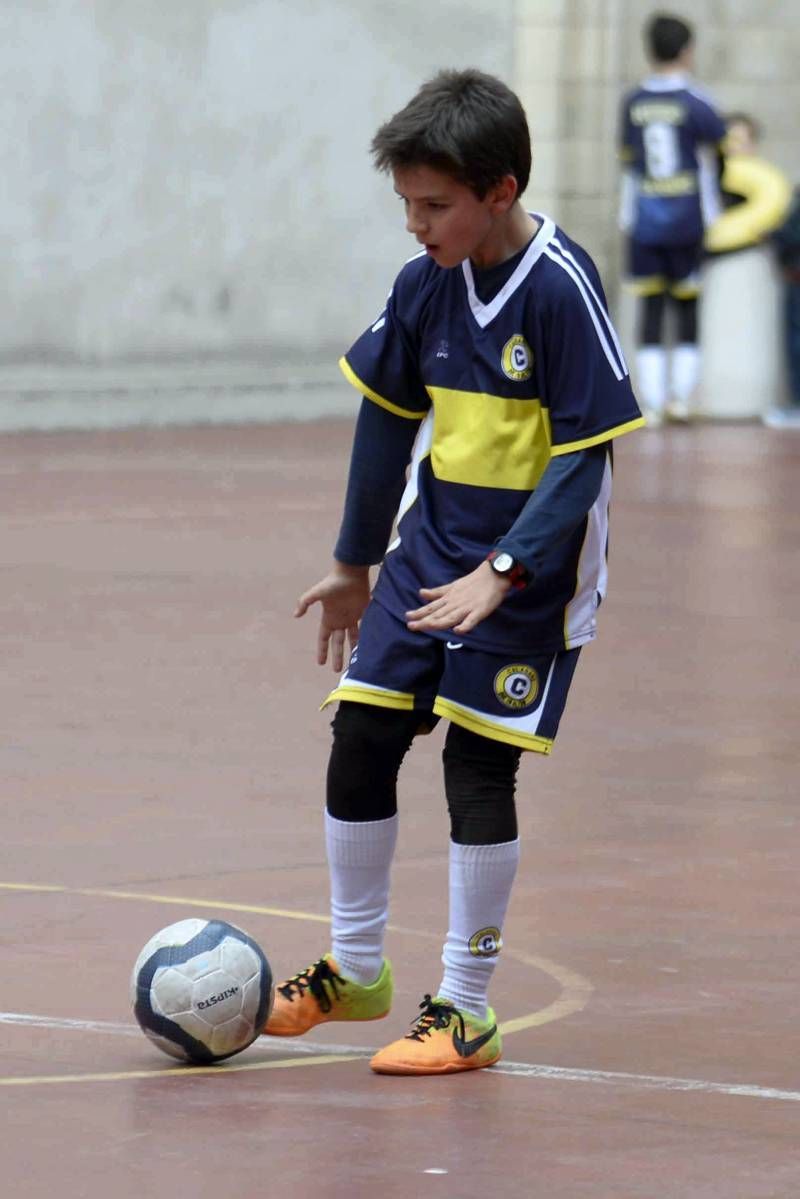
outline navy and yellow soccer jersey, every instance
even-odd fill
[[[346,377],[366,397],[397,415],[421,423],[398,516],[396,540],[387,549],[373,598],[400,619],[420,604],[419,588],[445,584],[474,570],[512,526],[553,456],[604,443],[644,423],[632,392],[625,361],[608,313],[599,277],[590,257],[546,217],[536,216],[541,226],[506,283],[488,304],[479,300],[469,259],[453,269],[440,268],[424,252],[411,259],[400,272],[385,309],[340,361]],[[458,639],[468,646],[495,651],[554,650],[579,646],[595,636],[597,607],[605,591],[608,512],[611,483],[610,453],[598,499],[577,529],[551,551],[528,588],[514,592],[471,633]]]
[[[620,154],[633,179],[634,191],[629,231],[634,239],[646,245],[669,246],[694,244],[701,241],[705,224],[716,215],[718,188],[712,167],[703,161],[700,147],[718,144],[725,135],[725,124],[707,98],[681,75],[657,77],[645,82],[625,97],[622,106]]]

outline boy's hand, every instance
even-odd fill
[[[438,630],[451,630],[458,634],[468,633],[499,606],[512,587],[510,582],[494,572],[488,562],[483,562],[474,571],[448,584],[433,588],[421,588],[420,594],[427,602],[424,606],[406,613],[407,627],[413,631]]]
[[[339,673],[343,668],[345,636],[353,650],[358,642],[358,625],[370,600],[369,567],[352,566],[336,563],[330,573],[299,597],[294,614],[295,618],[303,616],[310,606],[318,602],[322,605],[317,644],[317,663],[322,665],[326,664],[330,647],[332,668]]]

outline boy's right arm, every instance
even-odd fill
[[[405,483],[406,469],[418,427],[417,422],[403,419],[365,398],[362,402],[355,433],[342,522],[334,553],[334,562],[328,574],[299,598],[294,616],[300,617],[317,601],[322,607],[317,643],[317,662],[324,666],[330,650],[332,669],[342,671],[346,639],[353,649],[358,641],[358,626],[370,598],[369,567],[383,559]]]
[[[332,567],[327,575],[298,598],[294,616],[301,617],[315,603],[319,602],[322,607],[317,639],[317,661],[319,665],[325,665],[330,650],[332,668],[337,671],[344,669],[345,641],[349,641],[351,649],[357,644],[359,623],[370,597],[369,566],[350,566],[334,561]]]

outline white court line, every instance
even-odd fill
[[[754,1099],[800,1102],[800,1092],[745,1084],[726,1084],[703,1080],[562,1067],[548,1065],[503,1061],[491,1068],[491,1073],[563,1082],[614,1085],[620,1088],[674,1092],[687,1092],[745,1097]],[[138,1025],[111,1021],[92,1021],[7,1012],[0,1012],[0,1024],[18,1025],[132,1036],[142,1036]],[[304,1039],[301,1044],[283,1037],[264,1042],[290,1055],[349,1055],[355,1057],[370,1057],[377,1047],[314,1043]]]
[[[49,1017],[36,1015],[9,1012],[5,1013],[0,1012],[0,1024],[21,1025],[57,1029],[69,1029],[118,1035],[142,1035],[138,1025],[106,1021],[90,1021],[68,1018]]]
[[[759,1099],[800,1102],[800,1092],[783,1090],[746,1084],[732,1084],[716,1083],[704,1080],[632,1074],[628,1073],[578,1069],[500,1061],[498,1065],[491,1068],[493,1073],[500,1073],[559,1081],[570,1081],[607,1084],[643,1090],[677,1091],[749,1097]]]

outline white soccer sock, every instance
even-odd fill
[[[397,838],[398,816],[376,822],[347,822],[336,819],[325,811],[326,846],[331,888],[332,954],[343,976],[362,984],[370,984],[379,976],[383,962],[383,939],[388,916],[390,871]]]
[[[486,1018],[488,989],[502,942],[501,932],[520,856],[520,840],[491,845],[464,845],[450,841],[449,882],[449,928],[442,957],[445,969],[438,995],[482,1019]]]
[[[664,347],[653,345],[646,345],[639,348],[636,353],[637,379],[638,390],[645,408],[655,413],[662,414],[667,402],[668,394],[667,355]]]
[[[690,343],[674,346],[671,357],[671,391],[673,396],[680,404],[688,407],[694,395],[699,378],[700,368],[700,354],[697,345]]]

